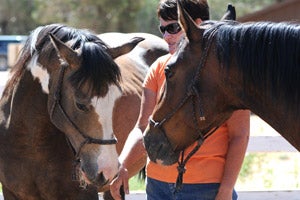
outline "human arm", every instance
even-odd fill
[[[232,195],[233,189],[239,174],[244,158],[248,143],[250,131],[250,110],[239,110],[234,112],[227,122],[228,129],[228,133],[229,141],[227,154],[225,162],[224,171],[223,177],[220,186],[219,191],[216,197],[216,200],[232,200]]]
[[[124,185],[124,191],[127,195],[129,193],[129,189],[128,182],[129,178],[136,174],[139,170],[135,169],[138,164],[140,170],[145,164],[147,155],[143,143],[143,132],[148,124],[148,120],[150,115],[151,115],[156,102],[156,93],[149,89],[145,88],[143,90],[141,102],[140,113],[135,127],[130,133],[126,141],[122,151],[119,157],[120,164],[118,176],[111,182],[110,186],[110,190],[112,195],[115,200],[120,200],[121,198],[119,191],[121,186]]]

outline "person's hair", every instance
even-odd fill
[[[180,1],[183,6],[183,7],[189,14],[192,18],[194,20],[198,18],[199,18],[204,21],[205,20],[209,20],[209,7],[207,1],[208,0],[180,0]],[[160,0],[157,10],[157,14],[159,18],[160,17],[165,20],[178,20],[177,5],[177,0]]]

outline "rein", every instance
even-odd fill
[[[149,119],[149,124],[153,125],[154,127],[159,129],[165,134],[162,128],[163,124],[171,119],[174,115],[190,98],[194,97],[192,100],[194,108],[196,108],[196,98],[199,106],[200,121],[204,121],[206,120],[203,112],[200,95],[196,87],[196,83],[198,82],[200,75],[201,70],[205,65],[207,58],[208,53],[213,41],[213,39],[217,31],[219,26],[216,26],[208,36],[208,41],[201,56],[200,62],[194,77],[185,96],[174,109],[163,118],[160,122],[156,121],[151,117]],[[197,119],[197,112],[193,108],[194,123],[196,124],[197,130],[199,136],[197,140],[197,144],[191,152],[190,151],[184,160],[184,149],[181,153],[181,159],[178,163],[177,171],[178,169],[178,175],[175,186],[175,192],[177,192],[182,188],[183,178],[183,174],[186,172],[185,165],[190,158],[198,151],[205,139],[215,132],[219,128],[216,127],[209,131],[205,133],[202,132],[199,127],[199,122]]]
[[[63,61],[61,65],[61,69],[59,73],[59,77],[57,86],[56,90],[54,94],[54,103],[52,104],[50,117],[53,119],[54,112],[57,107],[59,114],[64,117],[64,118],[76,131],[80,136],[84,139],[79,146],[77,153],[75,149],[68,138],[66,136],[68,143],[72,149],[75,156],[75,158],[74,163],[75,163],[74,167],[76,168],[77,164],[81,162],[80,161],[79,155],[83,146],[87,144],[91,144],[110,145],[115,144],[117,143],[117,139],[115,137],[111,139],[103,140],[105,139],[99,139],[93,138],[89,136],[80,130],[78,126],[74,123],[65,110],[61,104],[61,94],[65,70],[68,66],[68,64],[67,63]],[[77,173],[75,171],[75,175],[72,175],[72,179],[78,179]]]

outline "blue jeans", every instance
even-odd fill
[[[185,184],[181,185],[183,186],[181,190],[175,193],[175,184],[173,183],[169,183],[163,182],[147,177],[146,192],[147,196],[147,200],[214,200],[217,194],[220,183],[198,184]],[[232,200],[237,200],[237,194],[234,190],[232,196]]]

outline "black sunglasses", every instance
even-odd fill
[[[176,34],[181,31],[181,29],[180,25],[176,22],[177,23],[173,23],[166,25],[168,26],[159,26],[159,29],[162,34],[164,34],[166,30],[169,34]]]

